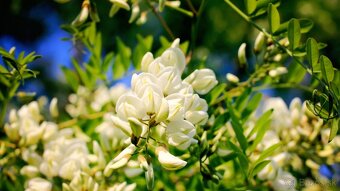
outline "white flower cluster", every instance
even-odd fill
[[[263,139],[257,148],[258,152],[254,152],[252,157],[255,161],[261,152],[273,145],[280,142],[283,143],[277,152],[277,154],[269,158],[272,161],[258,174],[258,178],[271,181],[272,185],[275,190],[295,190],[296,179],[287,171],[284,170],[289,166],[296,171],[303,173],[304,169],[310,169],[314,177],[319,177],[319,164],[309,158],[305,158],[303,152],[316,152],[314,158],[320,158],[320,161],[325,161],[328,165],[340,162],[340,136],[338,135],[334,138],[332,142],[328,143],[328,140],[330,131],[329,127],[323,126],[323,120],[317,117],[307,109],[306,104],[301,102],[299,98],[294,98],[288,107],[281,98],[269,98],[263,104],[263,111],[274,109],[269,130],[265,134]]]
[[[52,179],[58,177],[62,179],[62,187],[64,191],[93,190],[117,190],[116,186],[111,187],[98,184],[98,181],[102,181],[103,170],[107,164],[101,147],[96,141],[92,141],[92,153],[88,146],[91,140],[78,126],[72,126],[68,128],[61,129],[55,122],[48,121],[44,121],[44,116],[41,114],[43,106],[41,102],[34,101],[25,105],[17,111],[11,110],[9,123],[5,123],[5,132],[9,139],[18,146],[22,158],[27,164],[20,169],[20,174],[26,177],[27,181],[25,187],[27,191],[48,191],[53,189]],[[57,102],[55,98],[51,101],[50,108],[50,115],[55,117],[58,113]],[[136,185],[128,185],[123,182],[118,188],[125,188],[132,191]]]
[[[83,86],[79,86],[77,92],[70,95],[69,94],[68,100],[71,104],[66,105],[66,110],[72,118],[73,117],[79,117],[79,116],[93,112],[97,112],[102,111],[105,106],[110,103],[114,105],[117,101],[119,97],[119,96],[128,91],[128,89],[122,84],[117,84],[114,86],[112,86],[109,90],[106,86],[102,85],[97,88],[93,93],[90,90]]]
[[[164,168],[171,170],[179,169],[186,165],[186,162],[170,154],[164,145],[168,144],[182,150],[186,149],[192,144],[198,141],[193,137],[196,133],[196,129],[195,125],[202,125],[206,123],[208,119],[208,106],[205,100],[201,98],[195,92],[202,94],[208,93],[217,83],[215,75],[213,71],[209,69],[196,70],[182,81],[181,77],[186,65],[185,57],[179,46],[179,39],[174,41],[171,47],[164,51],[160,57],[154,58],[152,54],[148,53],[143,57],[141,65],[142,69],[142,73],[133,75],[131,82],[131,91],[121,96],[118,100],[116,106],[117,116],[112,116],[113,123],[123,131],[127,136],[131,137],[131,144],[116,157],[112,160],[106,168],[107,175],[109,175],[111,170],[125,165],[133,153],[137,150],[137,146],[149,138],[163,144],[158,146],[154,151],[158,157],[159,161]]]

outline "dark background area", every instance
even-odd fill
[[[68,41],[62,41],[61,38],[70,36],[61,29],[60,25],[71,22],[79,13],[82,1],[78,0],[72,0],[67,3],[61,4],[54,1],[38,0],[9,0],[0,2],[0,46],[8,50],[14,45],[18,52],[25,50],[26,52],[35,51],[44,57],[32,64],[30,68],[40,71],[38,78],[29,81],[20,89],[32,92],[36,92],[40,95],[46,95],[50,97],[64,94],[67,89],[64,82],[60,66],[64,65],[71,67],[70,59],[74,52],[72,43]],[[208,53],[207,67],[212,68],[216,73],[219,79],[223,80],[226,73],[230,72],[242,77],[243,73],[235,64],[238,48],[242,42],[246,42],[249,59],[252,60],[250,52],[257,33],[254,28],[244,21],[222,0],[208,0],[198,26],[196,45],[197,54]],[[340,0],[289,0],[281,2],[279,9],[281,17],[281,22],[287,21],[291,18],[307,18],[314,21],[314,29],[304,37],[313,37],[328,45],[322,52],[332,60],[335,67],[339,68],[340,59],[339,55],[340,51]],[[101,21],[97,25],[98,30],[102,32],[104,52],[115,49],[115,39],[117,35],[129,46],[133,48],[136,44],[136,34],[147,35],[152,35],[154,39],[153,49],[157,49],[159,45],[159,39],[161,35],[168,37],[155,16],[150,11],[147,23],[141,26],[128,23],[130,12],[121,9],[113,18],[108,17],[111,2],[97,0],[96,3]],[[195,20],[169,8],[165,8],[162,14],[175,36],[181,38],[181,41],[191,40],[191,25]],[[291,91],[267,91],[268,94],[285,95],[287,100],[297,95],[301,96],[301,92]],[[256,19],[260,25],[266,26],[266,16]],[[198,8],[201,0],[192,0],[194,7]],[[187,1],[182,1],[181,7],[188,9]],[[239,3],[241,9],[243,4]]]

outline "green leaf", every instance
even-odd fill
[[[218,130],[218,129],[226,124],[230,117],[229,113],[227,112],[226,112],[222,114],[219,114],[215,121],[213,126],[212,129],[214,131]]]
[[[311,111],[317,116],[318,116],[323,119],[328,119],[330,117],[330,113],[326,110],[324,105],[329,105],[324,103],[323,102],[323,106],[318,105],[320,104],[315,104],[309,100],[307,100],[306,103],[307,108]]]
[[[256,0],[244,0],[245,5],[247,14],[249,15],[253,13],[256,9],[257,4]]]
[[[306,19],[298,19],[300,25],[301,31],[299,32],[303,33],[307,33],[308,32],[313,28],[314,24],[312,20]]]
[[[253,129],[251,131],[248,135],[247,137],[248,139],[254,135],[254,133],[259,131],[259,129],[261,129],[269,120],[270,122],[270,118],[273,112],[273,109],[269,109],[271,110],[266,111],[256,122]]]
[[[105,73],[107,72],[109,67],[113,62],[114,53],[112,52],[110,52],[107,54],[106,55],[103,62],[102,63],[101,67],[101,71]]]
[[[236,146],[236,145],[229,141],[227,141],[227,145],[236,153],[240,163],[242,167],[242,170],[244,170],[244,172],[248,171],[249,166],[249,162],[247,157],[242,151],[241,149],[240,151],[240,148]]]
[[[270,3],[268,6],[268,15],[269,27],[270,31],[272,34],[276,32],[280,26],[280,17],[279,13],[277,9],[274,5]]]
[[[246,105],[251,92],[251,89],[249,88],[247,89],[238,97],[237,97],[235,105],[236,110],[240,112],[244,110],[244,108]]]
[[[86,73],[81,67],[78,62],[74,59],[72,59],[72,63],[77,73],[78,74],[80,79],[83,84],[84,85],[89,88],[91,87],[91,83],[89,79],[89,78]]]
[[[290,64],[288,70],[288,74],[286,76],[287,82],[294,83],[300,83],[304,78],[307,71],[299,64],[294,60],[293,59],[293,63]]]
[[[329,138],[329,142],[331,142],[337,134],[339,128],[340,122],[339,124],[340,118],[336,118],[332,120],[331,130]]]
[[[301,37],[300,29],[300,25],[297,19],[292,19],[289,21],[288,30],[288,37],[290,49],[294,51],[299,45]]]
[[[230,103],[228,103],[229,112],[230,114],[232,127],[236,135],[236,137],[244,153],[245,153],[246,149],[247,149],[248,145],[247,139],[245,137],[243,133],[243,128],[241,124],[238,122],[240,121],[235,114],[233,109]]]
[[[272,156],[272,155],[276,150],[277,149],[282,146],[282,143],[278,143],[273,145],[267,149],[263,151],[262,152],[260,156],[255,162],[255,164],[257,164],[264,160],[265,159],[270,156]]]
[[[241,117],[242,115],[242,121],[246,121],[250,115],[250,114],[254,112],[254,111],[258,106],[261,100],[262,96],[262,94],[260,93],[256,93],[250,100],[247,104],[247,106],[244,111],[243,110]]]
[[[272,161],[270,160],[265,160],[263,161],[262,161],[256,164],[254,168],[251,169],[249,173],[249,177],[254,177],[256,175]]]
[[[209,105],[210,105],[215,102],[218,97],[220,96],[227,86],[225,83],[222,83],[218,85],[210,92],[209,96],[210,95],[210,96],[209,99],[210,97]]]
[[[153,38],[151,35],[146,37],[142,37],[142,36],[138,34],[137,37],[137,39],[138,43],[133,52],[134,52],[132,58],[134,67],[138,70],[139,70],[141,65],[141,61],[144,55],[151,50],[153,42]]]
[[[261,142],[265,134],[270,126],[271,121],[270,120],[266,120],[262,122],[261,123],[257,128],[256,126],[257,130],[257,133],[255,139],[253,143],[249,148],[249,151],[252,152],[256,149],[257,145]]]
[[[115,79],[120,78],[122,77],[129,68],[130,64],[131,53],[131,49],[125,45],[121,39],[119,38],[117,38],[117,46],[118,50],[115,61],[113,65],[113,76]]]
[[[320,64],[322,76],[325,80],[328,84],[329,83],[333,80],[334,76],[334,69],[332,63],[329,58],[323,55],[320,58]]]
[[[319,55],[319,51],[318,44],[315,39],[311,38],[310,37],[307,41],[307,45],[306,50],[308,59],[310,66],[312,69],[313,73],[318,72],[320,72],[320,67],[318,63]]]
[[[61,68],[65,76],[67,82],[70,86],[74,92],[76,92],[78,88],[79,84],[77,75],[71,70],[64,66]]]

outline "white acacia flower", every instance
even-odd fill
[[[210,90],[216,86],[218,82],[214,73],[211,69],[203,69],[197,70],[196,68],[196,70],[189,75],[189,76],[184,79],[184,81],[192,85],[193,89],[199,94],[203,95],[208,93]]]
[[[140,96],[140,90],[146,85],[160,88],[158,84],[158,78],[154,75],[150,73],[142,73],[138,74],[133,74],[132,78],[131,79],[131,87],[132,91],[136,93],[136,94]],[[156,92],[156,89],[155,90]]]
[[[104,173],[105,176],[109,176],[111,174],[114,169],[117,169],[122,167],[126,165],[129,160],[131,156],[135,151],[136,150],[136,146],[132,144],[129,145],[129,146],[122,151],[113,159],[109,162],[105,168]]]
[[[125,183],[127,182],[123,182],[121,183],[117,183],[113,186],[108,188],[108,191],[131,191],[135,190],[135,189],[137,185],[136,183],[130,184]]]
[[[39,169],[35,166],[31,165],[28,165],[24,166],[22,169],[21,167],[20,174],[28,177],[31,178],[38,176],[39,172]]]
[[[207,121],[208,119],[208,115],[207,111],[208,109],[208,105],[205,100],[200,98],[197,94],[193,94],[191,95],[187,95],[185,98],[185,104],[184,104],[186,112],[185,113],[185,119],[189,121],[194,124],[204,125]]]
[[[128,117],[134,117],[138,119],[141,119],[145,117],[146,115],[146,108],[144,102],[138,97],[134,94],[133,93],[130,93],[122,95],[119,99],[118,99],[116,107],[117,115],[121,118],[125,120],[127,120]]]
[[[278,168],[279,168],[275,162],[276,161],[272,161],[264,167],[257,175],[258,178],[262,180],[274,180],[277,174],[278,170]]]
[[[177,94],[172,94],[166,97],[165,99],[167,100],[169,107],[169,111],[168,120],[171,121],[181,120],[184,119],[185,110],[184,105],[184,101],[185,99],[183,95],[181,94],[175,93]]]
[[[297,189],[295,189],[297,182],[296,178],[293,175],[286,171],[279,170],[278,174],[274,181],[272,182],[272,186],[275,191],[294,191]]]
[[[187,163],[187,162],[175,156],[168,152],[164,147],[160,146],[156,148],[155,152],[162,167],[168,170],[177,170],[183,168]]]
[[[118,83],[116,84],[109,89],[109,93],[110,93],[111,100],[113,103],[117,103],[118,100],[120,96],[129,91],[129,90],[124,84]]]
[[[98,191],[99,189],[99,184],[88,174],[84,172],[77,172],[69,184],[63,183],[62,185],[63,191],[68,191],[81,190],[85,190]]]
[[[180,75],[182,74],[185,68],[186,64],[185,56],[181,49],[177,47],[171,47],[173,48],[168,48],[168,49],[164,51],[160,58],[160,63],[165,66],[171,66],[175,67],[178,71]]]
[[[141,63],[141,70],[144,72],[149,72],[149,67],[150,65],[154,60],[153,54],[151,52],[147,52],[143,57]]]
[[[95,90],[92,96],[93,96],[93,101],[91,103],[91,107],[93,110],[98,112],[99,111],[103,108],[102,107],[111,101],[110,92],[108,88],[105,86],[103,85],[101,86]]]
[[[52,186],[51,182],[48,181],[42,178],[38,177],[36,178],[30,179],[27,183],[27,185],[25,189],[25,191],[50,191],[52,190]]]
[[[32,101],[34,102],[31,102],[27,105],[25,105],[18,110],[18,117],[21,118],[29,118],[36,122],[40,122],[42,119],[42,115],[41,117],[39,105],[37,101]]]
[[[19,134],[21,139],[19,144],[22,145],[33,145],[38,143],[42,136],[44,131],[44,127],[39,126],[38,122],[34,120],[31,118],[27,118],[23,117],[25,118],[21,118],[19,125]]]
[[[196,133],[196,128],[189,122],[185,120],[180,120],[176,121],[171,121],[168,125],[166,129],[166,134],[168,139],[168,143],[171,145],[175,146],[180,149],[183,150],[187,149],[192,143],[196,143],[198,141],[193,138],[193,137]]]
[[[160,87],[162,87],[162,88],[164,95],[169,95],[178,92],[182,86],[182,81],[177,69],[173,67],[166,67],[160,72],[158,76]]]
[[[7,124],[7,122],[4,126],[4,129],[7,136],[11,141],[18,141],[20,139],[19,130],[20,126],[19,128],[19,123],[17,122],[13,122],[15,123]]]

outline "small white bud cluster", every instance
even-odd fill
[[[337,135],[332,142],[328,143],[330,131],[329,127],[324,126],[322,119],[315,116],[307,109],[305,103],[302,103],[299,98],[294,98],[288,107],[281,98],[268,98],[263,104],[263,111],[273,109],[269,130],[267,131],[262,140],[258,145],[256,149],[257,152],[252,153],[252,157],[255,161],[259,157],[260,153],[267,149],[271,146],[280,142],[286,143],[280,147],[276,152],[277,154],[267,159],[272,161],[263,169],[257,175],[259,179],[270,181],[274,190],[295,190],[296,180],[291,174],[283,170],[290,166],[296,171],[306,172],[306,168],[314,174],[318,174],[320,164],[311,159],[306,160],[304,164],[303,160],[304,154],[300,152],[307,152],[311,151],[316,153],[315,157],[319,157],[323,161],[330,165],[339,162],[340,135]],[[317,135],[321,135],[319,140]],[[247,132],[252,129],[247,129],[246,132]],[[252,138],[256,136],[255,134]]]

